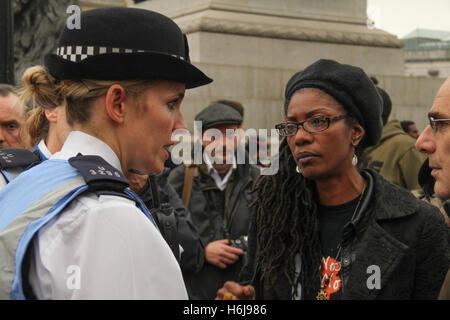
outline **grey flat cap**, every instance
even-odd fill
[[[234,124],[239,125],[242,123],[243,119],[241,115],[237,110],[232,107],[225,104],[219,103],[213,103],[205,108],[196,115],[195,120],[198,121],[202,121],[203,130],[217,125],[224,124]]]

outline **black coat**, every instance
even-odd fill
[[[198,176],[194,177],[191,196],[188,208],[192,215],[192,220],[197,228],[202,241],[205,247],[210,242],[222,239],[236,239],[247,234],[253,210],[247,206],[252,202],[254,195],[250,195],[249,191],[259,174],[259,169],[252,165],[246,164],[238,165],[227,184],[226,188],[223,192],[219,190],[214,181],[208,173],[204,164],[198,166]],[[229,265],[223,270],[206,262],[198,275],[183,269],[182,270],[190,299],[214,299],[218,289],[222,287],[225,282],[229,280],[237,281],[239,273],[243,265],[241,258],[236,263]],[[170,173],[169,181],[180,195],[182,194],[185,172],[184,166],[179,166]],[[224,227],[224,217],[227,217],[226,227]]]
[[[364,300],[368,299],[436,299],[450,265],[449,246],[448,242],[449,230],[442,216],[436,208],[416,198],[407,190],[388,182],[373,170],[363,170],[362,174],[368,183],[365,196],[362,203],[360,212],[343,230],[342,273],[342,299]],[[245,284],[250,283],[254,285],[259,299],[291,299],[292,288],[286,277],[280,274],[278,283],[270,289],[266,286],[267,281],[259,279],[259,268],[254,267],[259,248],[257,241],[257,227],[254,219],[250,228],[248,262],[241,272],[241,283]],[[367,283],[372,273],[368,268],[374,265],[379,267],[381,278],[381,289],[369,289]]]
[[[204,256],[204,247],[197,230],[191,219],[191,215],[188,209],[184,205],[176,192],[167,180],[170,170],[166,167],[161,174],[152,178],[156,181],[157,195],[152,194],[150,176],[146,184],[138,193],[138,194],[152,213],[164,238],[171,248],[180,264],[181,268],[189,271],[195,274],[201,270],[205,261]],[[158,199],[158,207],[163,210],[154,211],[155,208],[154,197]],[[178,245],[182,245],[183,251],[180,259],[179,254]],[[168,229],[162,224],[171,223]],[[169,217],[165,217],[165,213],[171,213]],[[175,251],[173,246],[177,246]],[[174,231],[174,236],[171,235]]]

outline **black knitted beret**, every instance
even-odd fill
[[[383,102],[375,86],[366,74],[361,68],[336,62],[337,61],[321,59],[306,68],[302,71],[297,73],[288,81],[285,91],[285,103],[284,108],[286,113],[291,98],[294,93],[300,89],[305,88],[316,88],[330,95],[340,103],[348,113],[353,115],[361,125],[365,129],[366,133],[360,145],[364,148],[377,144],[381,136],[383,126],[381,118]]]

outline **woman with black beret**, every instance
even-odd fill
[[[180,108],[186,89],[208,84],[213,81],[190,63],[187,40],[177,25],[167,17],[152,11],[127,8],[106,8],[83,12],[80,17],[80,29],[63,29],[56,52],[45,56],[45,67],[35,69],[26,75],[26,80],[36,84],[35,98],[44,108],[63,102],[66,107],[67,120],[72,129],[60,151],[54,154],[47,160],[21,174],[0,192],[0,299],[187,299],[187,294],[179,265],[144,204],[128,187],[129,183],[124,175],[131,170],[147,174],[161,172],[169,155],[167,148],[173,144],[172,132],[186,127]]]
[[[277,125],[280,135],[285,137],[280,145],[280,171],[275,175],[261,177],[255,185],[257,213],[252,222],[249,238],[248,263],[242,270],[240,283],[227,282],[218,292],[218,298],[255,299],[436,299],[449,266],[447,237],[448,229],[437,209],[416,199],[406,190],[388,182],[372,170],[357,170],[358,156],[363,148],[377,143],[382,131],[381,117],[382,101],[375,87],[362,69],[329,60],[320,60],[290,78],[285,91],[285,122]]]

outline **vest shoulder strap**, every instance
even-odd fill
[[[5,148],[7,149],[0,149],[0,171],[8,183],[24,170],[32,166],[41,162],[41,158],[34,153],[26,149]]]
[[[18,149],[9,148],[5,149],[0,149],[0,169],[6,170],[7,169],[11,169],[21,167],[25,168],[33,164],[41,162],[41,160],[36,154],[26,149]]]
[[[77,156],[73,157],[68,160],[69,164],[77,170],[85,181],[88,187],[87,191],[95,192],[98,196],[103,195],[107,195],[122,196],[135,202],[141,210],[157,228],[157,225],[154,218],[140,198],[129,189],[129,183],[126,177],[121,172],[121,171],[111,165],[100,156],[88,155],[85,156],[79,153]]]

